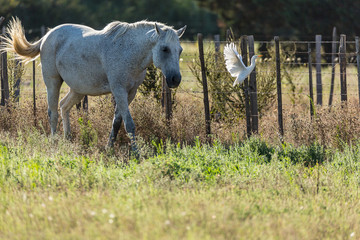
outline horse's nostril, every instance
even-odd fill
[[[167,77],[166,78],[167,83],[170,88],[174,88],[178,87],[181,81],[181,75],[179,74],[175,74]]]
[[[181,75],[174,75],[172,78],[172,82],[177,83],[175,84],[179,84],[181,81]]]

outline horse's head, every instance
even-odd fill
[[[181,77],[179,63],[180,56],[182,49],[179,39],[183,34],[185,32],[186,26],[178,30],[174,30],[167,27],[163,30],[155,23],[155,32],[157,41],[155,45],[152,50],[153,56],[153,62],[156,67],[160,68],[163,74],[165,75],[167,84],[169,88],[174,88],[178,86],[181,81]]]

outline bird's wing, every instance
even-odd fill
[[[236,47],[234,43],[229,43],[231,44],[227,44],[224,49],[224,54],[226,67],[229,72],[233,77],[237,77],[242,71],[246,70],[246,67],[243,62],[242,59],[241,55],[238,53]]]
[[[250,74],[252,70],[253,69],[246,69],[246,70],[241,72],[237,77],[234,82],[233,86],[237,85],[235,84],[240,84],[244,82],[244,81]]]

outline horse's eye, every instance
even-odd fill
[[[166,53],[169,53],[170,51],[171,50],[167,47],[162,47],[162,51]]]

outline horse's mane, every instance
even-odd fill
[[[162,30],[166,32],[165,41],[169,40],[173,40],[174,38],[178,39],[178,37],[172,26],[168,26],[162,23],[143,20],[138,22],[132,23],[122,22],[118,21],[114,21],[108,24],[103,30],[106,36],[111,37],[113,37],[113,41],[117,40],[120,36],[124,35],[127,31],[134,29],[145,29],[147,33],[150,33],[152,38],[154,38],[154,40],[157,40],[159,34],[155,34],[155,24],[157,24]]]

